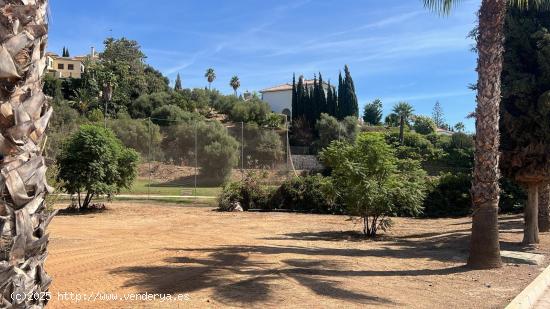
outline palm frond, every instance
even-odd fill
[[[541,11],[546,10],[550,10],[550,0],[508,0],[509,5],[517,7],[521,9],[532,10],[539,10]]]
[[[464,0],[423,0],[424,4],[424,7],[433,11],[441,15],[449,15],[452,9],[459,3],[463,1]]]

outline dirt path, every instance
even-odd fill
[[[51,242],[47,270],[54,278],[50,308],[150,308],[263,307],[277,308],[292,307],[366,308],[373,307],[435,308],[501,308],[526,286],[541,270],[538,266],[506,265],[503,269],[487,271],[470,271],[462,267],[467,251],[468,219],[422,220],[398,219],[391,233],[377,241],[366,241],[357,238],[351,231],[360,228],[344,217],[277,213],[220,213],[204,207],[186,207],[123,203],[115,203],[108,212],[101,214],[57,217],[51,225]],[[129,293],[181,295],[181,301],[70,301],[64,292],[73,293],[73,297],[116,295],[120,298],[139,297]],[[509,250],[519,250],[515,242],[521,241],[521,222],[518,217],[507,216],[502,219],[502,247]],[[549,235],[542,235],[542,243],[538,251],[547,254],[550,243]]]

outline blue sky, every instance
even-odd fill
[[[430,115],[435,101],[441,101],[447,122],[454,124],[460,121],[465,123],[468,131],[474,131],[474,123],[464,117],[475,108],[475,94],[466,87],[476,81],[476,55],[470,51],[473,41],[466,36],[475,25],[479,0],[463,1],[449,17],[441,17],[424,9],[421,0],[338,0],[262,0],[209,1],[167,0],[150,1],[120,0],[68,1],[52,0],[51,5],[49,50],[60,53],[63,46],[67,46],[72,55],[85,54],[94,46],[101,51],[104,38],[108,36],[125,37],[137,40],[148,57],[147,62],[160,70],[173,81],[177,73],[181,73],[184,87],[204,87],[206,82],[203,76],[206,69],[213,66],[218,76],[213,86],[226,93],[232,92],[228,84],[231,76],[238,75],[241,80],[241,90],[258,90],[291,81],[293,72],[309,77],[320,70],[325,78],[337,83],[338,73],[346,63],[350,66],[361,107],[376,98],[382,99],[386,114],[397,101],[409,101],[414,107],[417,114]]]

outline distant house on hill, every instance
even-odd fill
[[[281,113],[291,117],[292,107],[292,83],[287,83],[281,85],[275,86],[261,90],[260,92],[262,95],[262,100],[269,104],[273,112],[277,113]],[[304,84],[309,88],[313,88],[314,80],[304,80]],[[328,90],[328,83],[323,83],[324,88],[326,93]]]
[[[90,57],[92,58],[98,58],[94,48],[92,48],[90,55],[83,56],[67,57],[63,57],[58,55],[54,53],[48,52],[46,55],[46,62],[47,74],[48,74],[56,78],[73,78],[80,79],[85,68],[84,61]]]

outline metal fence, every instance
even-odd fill
[[[96,125],[105,125],[110,128],[125,146],[135,149],[141,156],[137,178],[131,190],[126,193],[153,196],[216,196],[225,182],[242,180],[248,173],[258,173],[262,182],[268,185],[278,185],[295,174],[292,163],[286,126],[278,128],[270,128],[254,124],[238,123],[223,123],[216,120],[192,119],[184,121],[171,121],[156,119],[111,119]],[[49,139],[46,150],[49,163],[53,164],[63,141],[78,129],[78,124],[58,122],[48,130]]]

